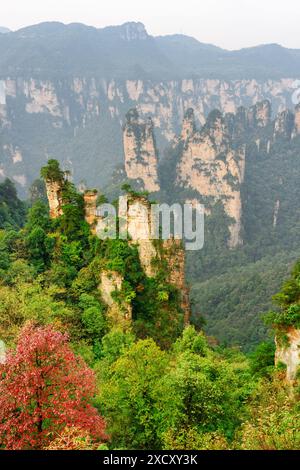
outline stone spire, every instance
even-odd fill
[[[153,124],[150,117],[146,122],[141,122],[137,111],[134,109],[129,111],[126,116],[127,120],[123,132],[123,142],[125,161],[125,169],[128,178],[137,180],[140,179],[143,183],[144,189],[150,192],[155,192],[161,190],[158,181],[158,158],[154,135],[153,128]]]

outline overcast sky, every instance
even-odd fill
[[[300,35],[299,31],[300,17],[300,0],[294,0],[122,0],[0,0],[0,25],[15,30],[27,25],[35,24],[44,21],[60,21],[66,23],[79,22],[99,27],[115,24],[121,24],[127,21],[140,21],[145,24],[148,32],[153,35],[160,35],[181,33],[192,36],[203,42],[211,43],[229,49],[234,49],[266,43],[278,43],[290,48],[300,48]]]

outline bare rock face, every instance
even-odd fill
[[[49,212],[50,218],[55,219],[59,217],[63,214],[62,205],[63,205],[62,194],[62,188],[61,183],[57,181],[47,180],[46,181],[45,180],[47,196],[49,205]]]
[[[125,195],[120,200],[121,211],[119,211],[119,217],[125,221],[125,224],[122,229],[127,232],[130,238],[130,242],[137,245],[141,264],[145,273],[149,277],[154,277],[157,271],[153,265],[153,261],[158,255],[157,251],[153,243],[152,236],[152,230],[154,230],[153,224],[154,222],[151,217],[151,206],[148,200],[143,197],[134,197]]]
[[[157,265],[155,261],[163,257],[167,264],[168,282],[178,288],[181,293],[181,305],[184,312],[185,323],[188,323],[190,316],[189,292],[186,286],[185,279],[185,253],[181,240],[172,238],[163,241],[163,248],[162,253],[152,238],[156,230],[156,220],[152,217],[151,206],[149,202],[146,198],[139,196],[124,196],[119,203],[122,209],[119,213],[119,218],[125,220],[127,225],[123,227],[129,234],[132,243],[137,245],[140,261],[144,271],[148,277],[153,277],[157,275]]]
[[[197,127],[204,125],[208,111],[219,109],[224,113],[236,113],[240,106],[247,107],[265,99],[271,100],[274,114],[288,107],[294,90],[294,78],[286,78],[275,80],[264,80],[246,79],[240,80],[190,79],[160,81],[135,79],[120,80],[73,76],[61,80],[30,78],[0,77],[0,127],[4,135],[3,141],[14,148],[18,146],[23,160],[13,165],[6,158],[6,151],[0,146],[1,173],[12,179],[17,175],[16,181],[22,194],[32,182],[32,174],[38,172],[40,164],[34,155],[39,154],[46,160],[45,150],[48,146],[48,132],[53,133],[53,141],[57,140],[58,147],[57,155],[64,155],[64,160],[72,166],[74,180],[89,179],[93,185],[100,184],[92,171],[94,161],[89,162],[87,170],[83,175],[81,154],[72,150],[86,133],[92,149],[103,161],[107,162],[107,146],[99,146],[96,132],[90,137],[88,128],[92,125],[113,129],[115,133],[122,132],[124,107],[136,106],[142,119],[146,120],[150,116],[157,131],[157,136],[166,144],[173,141],[186,111],[190,108],[194,108]],[[135,170],[157,190],[155,167],[146,157],[146,170],[140,166],[128,168],[130,175],[135,177]],[[129,41],[146,37],[142,25],[136,24],[125,25],[121,34],[124,40]],[[48,130],[40,134],[38,127],[24,140],[15,138],[20,128],[32,127],[33,119],[42,119]],[[111,173],[115,165],[122,163],[122,140],[116,139],[113,152],[114,163],[106,173],[99,177],[101,186],[106,182],[106,175]],[[259,123],[267,123],[267,107],[257,109],[255,120]],[[300,109],[298,108],[295,130],[293,136],[300,135]],[[61,135],[65,133],[74,136],[74,146],[64,145],[69,140]],[[31,139],[37,133],[39,139]]]
[[[242,244],[241,231],[241,223],[242,207],[240,190],[240,186],[244,179],[245,161],[245,147],[242,146],[237,149],[231,148],[231,137],[226,120],[220,112],[212,112],[209,116],[205,125],[201,131],[195,131],[189,135],[187,139],[184,143],[184,148],[181,159],[177,168],[177,184],[184,187],[189,187],[197,191],[199,195],[200,202],[205,203],[206,198],[212,199],[216,203],[219,199],[223,202],[225,211],[232,220],[230,227],[230,234],[229,247],[235,247]]]
[[[295,123],[295,117],[293,113],[292,114],[289,110],[285,110],[280,113],[277,116],[274,123],[274,139],[277,139],[279,137],[283,137],[289,139],[291,138],[293,131]]]
[[[97,196],[98,197],[97,191],[89,190],[84,193],[84,198],[85,218],[86,222],[90,225],[92,232],[95,233],[96,215]]]
[[[123,130],[123,141],[125,160],[125,168],[128,178],[133,179],[139,179],[143,182],[145,190],[152,192],[159,191],[158,174],[158,159],[153,130],[153,124],[151,119],[148,119],[146,123],[142,123],[139,119],[138,114],[136,110],[131,110],[127,115],[127,121]]]
[[[276,343],[275,364],[277,365],[281,363],[285,364],[287,368],[286,371],[286,378],[288,382],[293,382],[296,378],[298,368],[300,364],[300,330],[292,327],[286,330],[286,334],[288,341],[288,345],[282,345],[276,337]]]

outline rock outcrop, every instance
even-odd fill
[[[62,186],[60,182],[59,181],[49,180],[45,180],[47,196],[49,205],[49,212],[50,218],[55,219],[59,217],[63,214],[62,205],[63,205],[62,192]]]
[[[119,198],[119,208],[118,215],[120,227],[120,234],[122,238],[128,239],[129,243],[137,246],[140,262],[147,277],[155,277],[158,273],[158,268],[159,262],[165,260],[167,268],[166,270],[167,276],[166,281],[178,288],[181,296],[181,306],[183,310],[185,323],[188,323],[190,316],[189,292],[186,286],[185,279],[185,254],[182,241],[172,238],[160,242],[153,239],[154,234],[156,234],[156,220],[151,209],[151,205],[146,197],[136,195],[128,194]],[[117,302],[113,295],[113,292],[120,292],[124,278],[117,272],[105,271],[101,271],[101,279],[100,288],[103,299],[108,306],[108,316],[120,325],[124,319],[127,323],[132,317],[131,305],[124,302]],[[103,224],[103,219],[97,215],[96,204],[97,194],[93,191],[86,191],[84,196],[86,220],[89,224],[93,232],[97,234],[99,224]]]
[[[241,146],[234,150],[231,144],[231,137],[226,120],[220,112],[213,112],[209,116],[205,126],[199,131],[194,131],[192,134],[183,132],[183,136],[188,136],[184,142],[184,147],[182,155],[177,167],[177,184],[183,187],[187,187],[191,188],[199,193],[199,201],[206,205],[207,201],[216,202],[220,200],[223,202],[225,211],[232,220],[230,227],[230,238],[229,243],[230,247],[235,247],[242,243],[241,232],[241,225],[242,207],[240,190],[240,186],[243,182],[244,178],[245,162],[245,146]],[[187,119],[191,120],[191,110]],[[189,129],[193,128],[191,123]]]
[[[158,255],[152,239],[152,235],[154,228],[151,212],[151,206],[147,198],[127,195],[120,198],[119,203],[119,218],[123,220],[124,222],[122,229],[127,232],[130,240],[130,243],[137,244],[141,264],[147,276],[152,277],[156,275],[156,270],[153,263],[154,260]]]
[[[97,200],[98,194],[96,190],[87,190],[84,194],[84,198],[85,218],[86,222],[90,225],[91,229],[94,234],[96,233],[96,228],[97,218],[96,214],[97,204]]]
[[[293,383],[296,379],[298,369],[300,365],[300,330],[290,327],[284,331],[287,341],[283,343],[276,338],[276,343],[275,364],[277,365],[281,363],[286,366],[286,379],[289,383]]]
[[[127,113],[127,120],[123,132],[123,141],[125,160],[125,168],[128,179],[142,180],[144,189],[150,192],[155,192],[159,190],[157,166],[158,168],[158,158],[153,129],[153,124],[151,118],[148,119],[146,123],[141,122],[136,110],[132,110]]]

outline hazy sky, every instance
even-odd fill
[[[279,43],[287,47],[300,48],[300,4],[299,0],[126,0],[0,0],[0,25],[14,30],[24,26],[45,21],[60,21],[65,23],[80,22],[98,27],[123,23],[127,21],[140,21],[144,23],[149,33],[155,35],[181,33],[193,36],[203,42],[212,43],[225,48],[232,49],[250,46],[265,43]]]

